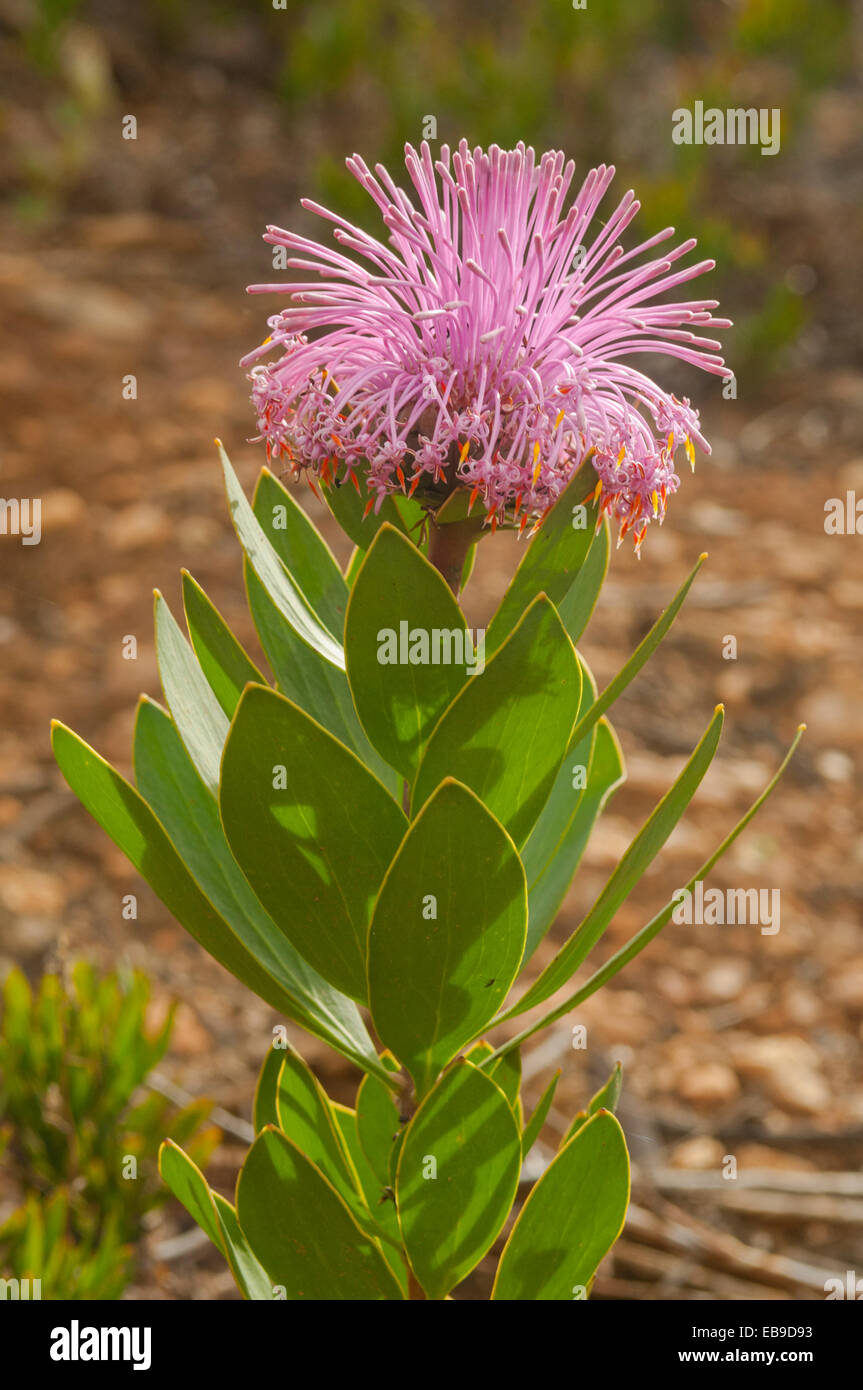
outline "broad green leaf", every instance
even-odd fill
[[[596,822],[611,796],[625,781],[622,753],[611,725],[603,718],[579,746],[567,755],[548,801],[522,855],[529,886],[529,923],[525,956],[529,958],[552,924],[571,885]],[[586,785],[580,792],[573,788],[573,769],[586,768]]]
[[[623,1133],[614,1115],[600,1111],[564,1146],[532,1189],[516,1221],[500,1259],[491,1299],[498,1301],[568,1301],[584,1297],[597,1268],[622,1231],[629,1199],[629,1162]]]
[[[692,585],[699,570],[707,557],[705,552],[700,557],[673,599],[650,630],[622,669],[579,720],[572,734],[571,744],[573,748],[582,741],[591,728],[619,696],[645,664],[659,645],[670,628]]]
[[[283,1064],[279,1073],[277,1097],[278,1126],[324,1174],[352,1209],[358,1205],[358,1179],[341,1140],[341,1135],[326,1092],[301,1057],[289,1047],[283,1053]]]
[[[163,598],[157,591],[155,597],[155,622],[157,655],[161,680],[166,700],[183,743],[204,784],[213,796],[217,794],[219,778],[219,766],[229,721],[210,687],[196,658]]]
[[[391,1090],[378,1079],[366,1076],[360,1084],[356,1100],[356,1122],[359,1141],[368,1162],[381,1188],[388,1186],[392,1151],[401,1126],[394,1096]]]
[[[366,551],[359,546],[355,546],[345,569],[345,579],[349,589],[352,588],[359,570],[365,557]]]
[[[166,712],[146,698],[139,705],[135,726],[134,759],[139,789],[183,860],[183,874],[191,875],[222,922],[221,935],[235,940],[254,961],[256,967],[278,984],[283,1002],[276,1006],[313,1033],[367,1068],[382,1070],[355,1004],[337,991],[314,970],[276,926],[255,895],[228,847],[216,804],[201,782]],[[200,940],[193,927],[162,893],[147,871],[152,862],[144,853],[145,877],[188,929]],[[206,942],[201,941],[224,965],[228,962]]]
[[[511,632],[540,593],[544,593],[553,604],[559,605],[579,574],[593,545],[596,530],[597,508],[588,498],[596,485],[596,475],[589,460],[576,473],[544,519],[540,528],[528,546],[499,606],[490,623],[486,639],[487,652],[494,652]]]
[[[253,1104],[253,1126],[256,1134],[269,1125],[280,1127],[280,1118],[278,1108],[279,1078],[284,1060],[284,1048],[277,1048],[271,1044],[268,1048],[257,1081]]]
[[[405,532],[416,546],[426,554],[427,548],[427,537],[423,534],[427,530],[425,507],[415,499],[405,494],[394,493],[393,500],[403,528]]]
[[[520,1046],[526,1039],[576,1008],[612,978],[631,960],[640,953],[668,922],[679,900],[676,894],[626,945],[622,947],[573,994],[560,1005],[496,1050],[495,1055],[501,1056],[509,1049]],[[728,835],[688,882],[687,891],[692,892],[697,881],[705,879],[710,871],[742,832],[776,787],[794,753],[806,726],[801,725],[781,765],[762,793]]]
[[[522,1075],[522,1061],[520,1051],[516,1049],[490,1064],[486,1070],[488,1074],[503,1091],[515,1115],[520,1128],[522,1121],[520,1094]]]
[[[273,1301],[274,1289],[268,1275],[254,1255],[240,1226],[235,1208],[219,1193],[213,1192],[212,1196],[219,1218],[222,1235],[229,1264],[236,1283],[247,1300],[256,1301]]]
[[[240,701],[224,751],[220,795],[221,816],[230,848],[260,902],[296,950],[336,987],[360,1001],[366,998],[366,941],[372,903],[407,825],[401,808],[354,754],[290,701],[273,691],[250,685]]]
[[[524,843],[548,796],[569,743],[570,734],[578,712],[581,690],[581,671],[575,651],[550,601],[540,594],[482,674],[472,675],[435,726],[420,763],[412,798],[412,814],[448,775],[470,787],[505,827],[517,845]]]
[[[607,1082],[591,1099],[586,1110],[581,1111],[575,1116],[564,1137],[561,1147],[569,1141],[599,1110],[604,1109],[615,1114],[622,1089],[622,1065],[618,1061]]]
[[[443,578],[404,535],[385,525],[375,538],[363,562],[351,591],[345,629],[347,672],[357,712],[370,740],[387,762],[412,781],[422,748],[439,718],[468,678],[466,663],[474,664],[474,648],[465,628],[463,615]],[[395,659],[381,662],[381,655]]]
[[[551,1078],[529,1120],[523,1129],[522,1138],[522,1147],[523,1157],[527,1156],[538,1138],[550,1109],[561,1073],[559,1068]]]
[[[470,1038],[479,1033],[512,984],[523,952],[526,927],[526,888],[523,870],[510,837],[472,792],[455,781],[447,781],[434,793],[410,827],[380,889],[370,928],[368,960],[370,1006],[377,1034],[412,1074],[420,1098],[427,1093],[437,1074]]]
[[[351,1301],[403,1299],[404,1293],[376,1243],[360,1229],[340,1195],[320,1171],[283,1133],[269,1128],[257,1137],[241,1169],[237,1187],[237,1210],[240,1224],[253,1252],[275,1285],[283,1287],[288,1300]]]
[[[237,535],[251,566],[286,621],[305,643],[338,668],[344,669],[344,653],[341,645],[324,626],[304,595],[288,574],[277,554],[264,533],[241,487],[224,449],[218,445],[224,472],[228,505]]]
[[[723,722],[723,708],[719,705],[709,726],[675,783],[653,812],[625,853],[590,911],[532,986],[512,1008],[497,1021],[523,1013],[546,999],[569,980],[599,940],[613,917],[656,857],[690,802],[715,754]]]
[[[558,605],[559,615],[573,643],[577,644],[591,618],[608,570],[610,550],[610,530],[607,517],[603,519],[582,566],[570,587]]]
[[[367,511],[369,496],[364,479],[357,473],[359,492],[348,479],[336,486],[326,486],[322,490],[325,501],[336,520],[355,545],[367,551],[381,526],[387,523],[407,535],[407,528],[393,496],[386,496],[378,510]]]
[[[406,1130],[406,1125],[400,1128],[393,1143],[389,1163],[389,1187],[394,1190],[399,1159],[405,1136]]]
[[[417,1279],[429,1298],[441,1299],[473,1269],[494,1242],[507,1217],[516,1194],[521,1163],[520,1133],[510,1104],[496,1082],[463,1058],[445,1073],[419,1107],[408,1126],[399,1161],[396,1183],[396,1200],[405,1249]]]
[[[368,1161],[359,1140],[356,1112],[334,1101],[332,1107],[344,1144],[357,1172],[370,1217],[381,1241],[388,1264],[401,1285],[406,1296],[408,1292],[408,1276],[403,1254],[401,1237],[396,1210],[394,1193],[388,1178],[386,1184],[381,1184]]]
[[[305,994],[295,977],[274,977],[258,960],[249,942],[258,940],[239,917],[231,926],[218,912],[187,869],[150,807],[135,789],[69,729],[56,722],[52,727],[53,752],[66,780],[87,809],[193,938],[232,974],[272,1006],[355,1061],[364,1070],[383,1071],[354,1008],[354,1023],[312,992]]]
[[[244,686],[249,683],[268,684],[267,680],[248,656],[206,594],[187,571],[182,570],[184,606],[188,630],[196,657],[211,689],[227,718],[231,718]]]
[[[260,474],[253,499],[252,508],[264,532],[292,579],[329,631],[341,639],[348,596],[348,588],[332,552],[312,521],[293,496],[266,467]]]
[[[464,1054],[466,1058],[476,1066],[482,1066],[487,1059],[491,1058],[495,1051],[494,1045],[485,1040],[481,1040],[472,1045]]]
[[[177,1144],[169,1139],[161,1144],[158,1157],[159,1171],[163,1180],[199,1226],[203,1229],[211,1241],[222,1254],[226,1255],[218,1215],[208,1183],[198,1167]]]
[[[362,1187],[350,1153],[343,1140],[340,1126],[328,1096],[305,1062],[294,1050],[289,1048],[284,1053],[284,1062],[279,1074],[277,1103],[278,1127],[319,1169],[340,1195],[360,1227],[377,1239],[381,1234],[378,1224],[368,1209]]]
[[[247,561],[244,570],[249,607],[262,645],[282,693],[290,699],[360,757],[367,767],[392,791],[400,790],[401,783],[397,773],[385,763],[367,739],[356,712],[345,672],[326,661],[300,638],[286,621]]]
[[[479,532],[487,514],[486,509],[477,500],[471,506],[472,489],[456,488],[433,512],[435,524],[439,526],[457,524],[470,518]]]

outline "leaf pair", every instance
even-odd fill
[[[356,707],[367,734],[378,751],[412,786],[411,809],[413,816],[446,777],[455,777],[472,789],[521,845],[540,813],[569,742],[581,695],[581,671],[574,649],[552,603],[543,594],[535,598],[486,668],[484,634],[480,633],[476,652],[461,611],[442,577],[399,531],[385,525],[378,533],[358,572],[348,605],[345,633],[347,673]]]

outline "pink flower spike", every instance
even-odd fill
[[[493,519],[538,523],[589,453],[601,483],[600,509],[640,546],[650,522],[664,519],[667,501],[681,485],[674,463],[679,448],[692,461],[694,444],[709,453],[697,411],[628,363],[633,354],[665,354],[716,376],[727,373],[713,332],[730,324],[712,315],[716,300],[669,301],[658,298],[714,267],[710,259],[677,268],[696,245],[692,237],[656,259],[639,260],[674,234],[670,227],[625,252],[619,238],[639,212],[630,190],[590,240],[590,228],[615,172],[609,165],[593,169],[566,207],[574,166],[559,152],[470,148],[463,140],[456,151],[406,148],[405,166],[417,199],[414,203],[379,164],[372,172],[358,154],[346,164],[380,211],[386,240],[381,241],[309,199],[302,206],[329,222],[338,250],[270,225],[264,240],[290,249],[289,265],[303,274],[292,283],[253,285],[250,292],[282,294],[285,308],[269,319],[269,338],[245,357],[259,429],[271,458],[287,457],[293,470],[343,482],[363,475],[375,511],[389,492],[405,492],[435,506],[456,489],[465,489]]]

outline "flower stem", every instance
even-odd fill
[[[479,538],[480,531],[476,522],[470,519],[438,525],[430,519],[428,559],[443,576],[456,598],[459,594],[464,566],[470,546]]]

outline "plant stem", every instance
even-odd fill
[[[453,522],[439,526],[430,519],[428,559],[443,576],[456,598],[459,594],[465,561],[471,545],[478,539],[479,529],[477,523],[469,518],[463,521]]]

